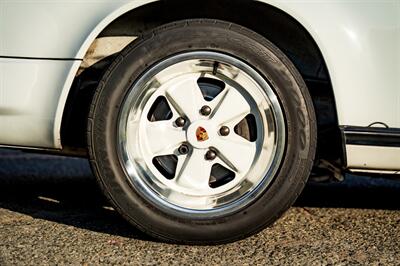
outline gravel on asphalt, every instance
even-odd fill
[[[98,189],[86,160],[82,159],[39,155],[5,150],[0,152],[0,265],[52,265],[56,264],[83,265],[113,264],[182,265],[202,264],[213,265],[280,265],[284,264],[317,265],[364,265],[369,264],[400,265],[400,182],[376,178],[348,176],[344,183],[324,184],[310,183],[294,206],[272,226],[254,236],[234,243],[215,246],[189,246],[162,243],[143,234],[128,224],[111,208]]]

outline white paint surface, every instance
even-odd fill
[[[400,128],[400,0],[377,1],[310,1],[262,0],[286,12],[300,22],[316,41],[326,61],[333,86],[340,125],[364,126],[377,121],[383,122],[392,127]],[[67,0],[0,0],[0,56],[7,56],[82,59],[97,36],[114,19],[126,12],[154,0]],[[60,131],[62,115],[70,87],[79,68],[80,61],[37,61],[0,59],[0,143],[5,144],[55,148],[61,148]]]

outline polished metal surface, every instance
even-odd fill
[[[200,113],[205,116],[208,116],[211,112],[212,111],[210,107],[206,105],[205,105],[200,109]]]
[[[123,105],[119,120],[118,137],[120,159],[129,179],[143,196],[167,211],[193,215],[219,215],[235,211],[247,205],[268,187],[280,164],[285,144],[285,127],[283,114],[275,93],[257,71],[239,59],[220,53],[203,51],[185,53],[173,56],[162,61],[144,73],[131,89]],[[249,114],[254,115],[257,137],[255,141],[248,140],[232,131],[229,135],[221,136],[219,132],[222,126],[233,128]],[[197,82],[200,77],[221,80],[226,87],[210,101],[205,100]],[[168,180],[153,164],[154,157],[173,154],[178,158],[174,177]],[[172,118],[158,121],[149,121],[148,116],[152,106],[159,97],[165,97],[172,112]],[[217,163],[234,173],[234,178],[225,184],[215,187],[210,186],[210,174]],[[187,124],[183,127],[176,126],[175,120],[180,117],[187,117]],[[179,152],[179,148],[184,142],[191,146],[189,153],[183,154]],[[199,112],[206,104],[211,113],[206,117]],[[215,73],[214,67],[216,61],[219,67]]]
[[[217,156],[216,152],[213,150],[208,150],[205,155],[205,158],[208,160],[214,160]]]
[[[219,131],[221,136],[225,136],[229,135],[230,131],[229,127],[225,126],[222,126]]]
[[[179,117],[175,120],[175,124],[179,127],[183,127],[185,125],[186,121],[184,118],[180,117]]]

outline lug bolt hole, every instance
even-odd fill
[[[187,154],[189,152],[189,148],[187,144],[183,144],[178,148],[178,152],[181,154]]]

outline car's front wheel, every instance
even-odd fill
[[[288,59],[272,44],[262,37],[244,28],[224,22],[207,20],[188,20],[165,25],[140,38],[124,49],[107,71],[99,86],[94,99],[89,120],[89,149],[93,167],[103,189],[117,210],[123,214],[129,221],[150,234],[161,239],[196,243],[233,241],[257,232],[278,218],[294,201],[302,189],[309,174],[315,151],[316,140],[315,117],[311,101],[303,80]]]

